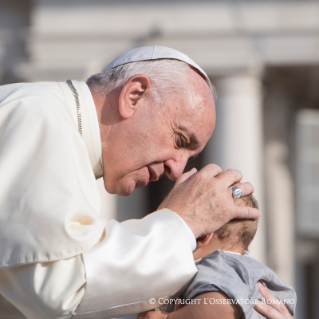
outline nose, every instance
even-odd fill
[[[165,173],[168,178],[175,181],[180,176],[181,176],[184,170],[188,160],[189,156],[190,155],[183,154],[179,154],[177,158],[173,158],[166,161],[165,162],[164,164],[165,168]]]

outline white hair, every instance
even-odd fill
[[[118,66],[109,70],[106,72],[96,74],[92,76],[87,80],[87,84],[98,94],[106,94],[117,88],[123,86],[129,79],[138,74],[146,75],[150,79],[153,89],[151,93],[154,100],[160,103],[164,96],[168,94],[184,94],[190,91],[187,79],[187,73],[190,67],[187,63],[178,60],[163,59],[159,60],[133,62]],[[211,90],[214,100],[216,100],[216,90],[209,80],[203,78]]]

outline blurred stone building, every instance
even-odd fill
[[[200,168],[207,163],[214,162],[226,169],[232,167],[240,169],[247,180],[253,182],[263,215],[256,238],[251,249],[252,255],[272,268],[287,282],[295,286],[298,294],[297,319],[319,319],[319,304],[317,300],[319,293],[319,3],[315,1],[240,1],[116,0],[0,0],[0,84],[22,81],[64,81],[68,78],[82,80],[99,71],[122,51],[138,46],[158,44],[168,46],[186,53],[204,68],[217,88],[218,94],[216,129],[204,152],[187,166]],[[137,189],[131,197],[123,198],[108,195],[101,189],[103,200],[103,215],[120,220],[142,217],[156,208],[172,185],[168,180],[162,180],[143,189]]]

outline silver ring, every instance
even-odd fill
[[[232,188],[233,197],[236,199],[241,197],[242,195],[242,190],[239,188],[235,186],[233,187]]]

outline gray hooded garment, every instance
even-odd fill
[[[258,291],[257,282],[261,281],[266,285],[270,292],[285,304],[292,315],[294,315],[297,298],[294,289],[288,285],[282,280],[270,269],[261,263],[250,257],[246,251],[244,255],[217,250],[201,259],[197,264],[198,272],[191,284],[182,295],[182,299],[194,299],[200,294],[215,291],[224,292],[231,299],[229,302],[237,303],[242,309],[244,314],[242,319],[258,319],[265,318],[254,309],[254,300],[263,298]],[[207,304],[212,303],[217,303],[219,300],[211,300],[207,299]]]

